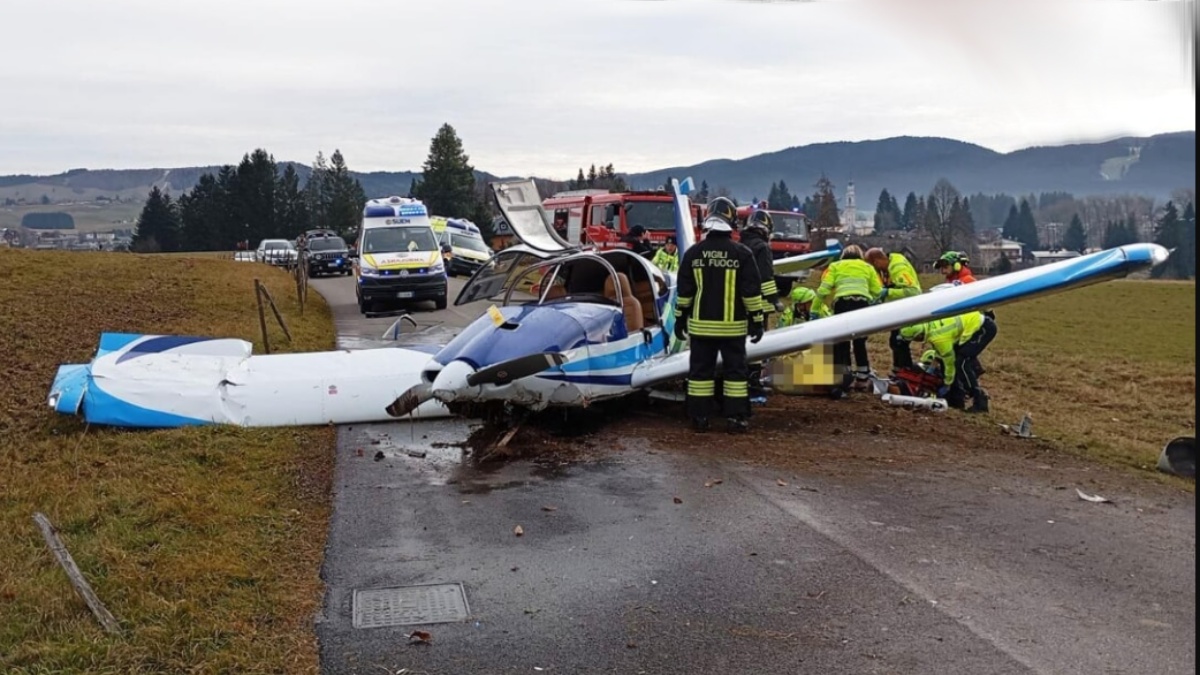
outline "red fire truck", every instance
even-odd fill
[[[666,191],[636,191],[613,193],[606,190],[590,189],[561,192],[543,201],[543,207],[552,214],[554,227],[566,240],[603,249],[627,246],[619,240],[638,224],[645,229],[652,245],[657,248],[675,233],[673,197]],[[692,215],[698,240],[703,206],[692,203]]]
[[[772,221],[773,229],[770,240],[770,246],[773,258],[776,259],[808,253],[811,249],[808,224],[805,215],[798,212],[774,210],[767,209]],[[788,293],[795,281],[802,281],[808,277],[808,271],[775,278],[781,293]],[[737,213],[739,230],[744,227],[753,208],[749,206],[738,207]]]

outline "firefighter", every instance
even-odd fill
[[[723,376],[722,407],[731,433],[748,431],[750,413],[746,337],[756,344],[763,337],[764,325],[760,279],[753,255],[747,247],[732,239],[736,218],[736,208],[730,199],[719,197],[710,202],[703,226],[707,233],[704,240],[690,247],[681,260],[675,315],[675,338],[690,341],[687,410],[695,430],[701,432],[709,429],[709,419],[714,413],[716,362],[719,355],[722,362]]]
[[[966,283],[974,283],[976,279],[969,267],[969,260],[965,253],[950,251],[941,255],[934,265],[938,272],[944,275],[947,283],[958,285]]]
[[[843,252],[840,259],[830,264],[817,291],[810,318],[817,318],[821,307],[832,306],[833,314],[840,314],[869,306],[882,294],[883,286],[875,269],[863,259],[862,249],[856,245],[849,245]],[[851,343],[856,367],[853,373],[853,387],[860,390],[869,388],[869,357],[866,345],[867,338],[864,336],[834,344],[834,360],[838,367],[845,367],[844,385],[849,385],[851,380],[850,362]],[[841,397],[849,386],[844,386],[833,395]]]
[[[917,273],[911,264],[903,254],[896,252],[887,255],[881,247],[868,249],[864,258],[878,271],[883,287],[878,302],[889,302],[919,295],[922,291]],[[898,329],[891,331],[889,338],[889,346],[892,352],[893,362],[892,366],[894,371],[914,366],[908,341],[900,340]]]
[[[740,241],[750,249],[754,256],[761,284],[762,306],[765,316],[765,328],[769,328],[773,318],[777,320],[779,315],[783,310],[774,276],[773,258],[770,248],[769,240],[772,227],[772,219],[767,211],[759,209],[752,212],[740,234]],[[763,362],[756,362],[749,365],[749,378],[750,400],[752,404],[761,405],[767,403],[766,390],[762,384]]]
[[[809,317],[812,305],[817,295],[813,290],[802,286],[795,286],[789,296],[791,303],[780,315],[778,326],[781,328],[799,324]]]
[[[666,272],[678,272],[679,260],[676,238],[673,236],[668,236],[663,247],[656,252],[652,260],[653,264]]]
[[[976,365],[979,355],[995,337],[997,331],[995,321],[978,311],[905,327],[900,332],[901,337],[908,341],[920,339],[929,345],[941,361],[943,385],[938,391],[938,396],[946,398],[949,405],[959,409],[965,409],[965,396],[971,396],[973,405],[970,412],[989,412],[989,399],[986,391],[979,386]]]

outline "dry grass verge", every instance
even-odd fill
[[[261,277],[280,307],[295,339],[289,345],[276,325],[270,336],[275,351],[331,349],[335,339],[330,313],[320,296],[311,293],[301,318],[292,279],[285,271],[230,260],[124,254],[0,251],[0,379],[0,590],[0,671],[135,673],[191,672],[316,672],[318,662],[311,622],[322,598],[319,570],[328,517],[334,436],[332,428],[276,429],[203,428],[155,431],[96,429],[51,412],[44,400],[58,364],[89,362],[102,331],[228,336],[251,340],[262,351],[252,279]],[[123,624],[123,636],[110,636],[101,630],[48,551],[31,518],[36,510],[47,514],[98,595]]]
[[[999,334],[981,359],[988,371],[982,381],[991,395],[992,414],[980,418],[964,416],[994,432],[998,422],[1015,423],[1027,412],[1032,413],[1035,433],[1064,450],[1112,465],[1153,470],[1162,447],[1174,436],[1195,434],[1195,283],[1119,280],[995,309]],[[891,366],[886,335],[871,337],[872,364],[879,369]]]

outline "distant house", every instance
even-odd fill
[[[1000,239],[996,241],[978,244],[979,254],[976,266],[981,270],[989,269],[998,262],[1001,257],[1006,258],[1015,265],[1020,263],[1022,259],[1023,244],[1019,241],[1004,239]]]
[[[1069,259],[1079,257],[1080,253],[1073,251],[1062,249],[1055,249],[1057,250],[1033,251],[1031,253],[1035,265],[1044,265]]]

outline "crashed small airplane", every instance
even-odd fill
[[[489,189],[521,244],[502,250],[472,276],[454,303],[496,302],[449,343],[439,348],[388,348],[293,354],[253,355],[247,341],[196,337],[105,334],[91,364],[61,366],[50,391],[49,404],[60,413],[81,415],[92,424],[137,427],[168,427],[204,424],[275,426],[350,423],[472,414],[487,406],[538,411],[550,407],[581,407],[684,379],[688,371],[687,345],[673,338],[676,277],[625,249],[596,250],[568,243],[555,232],[532,180],[493,182]],[[933,319],[1001,305],[1123,277],[1166,261],[1168,250],[1155,244],[1134,244],[767,332],[761,341],[747,346],[749,360],[761,360]],[[695,241],[686,188],[674,180],[675,228],[681,255]],[[833,241],[827,250],[774,261],[777,274],[820,268],[841,253]]]

